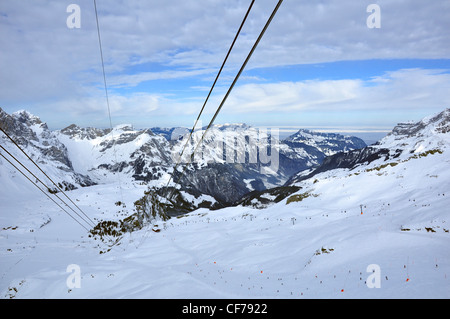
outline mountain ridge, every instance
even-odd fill
[[[0,165],[1,232],[0,237],[1,273],[0,296],[4,298],[151,298],[281,298],[290,299],[313,298],[449,298],[448,277],[450,269],[448,249],[450,237],[449,192],[450,138],[447,113],[431,116],[421,123],[411,123],[393,129],[391,135],[370,150],[375,154],[380,150],[388,150],[370,162],[362,157],[348,168],[336,167],[290,185],[271,189],[262,194],[267,202],[245,204],[214,210],[200,204],[215,200],[211,196],[194,196],[178,188],[174,195],[181,202],[186,213],[171,219],[151,218],[139,224],[155,208],[144,198],[136,201],[144,192],[154,197],[163,193],[145,191],[147,186],[135,181],[123,189],[124,202],[118,202],[116,184],[108,183],[72,190],[69,195],[99,224],[92,230],[87,232],[73,222],[26,182],[10,172],[5,165]],[[76,273],[69,273],[68,265],[81,270],[82,289],[73,288],[69,281]],[[112,247],[100,240],[107,231],[117,245]],[[118,144],[119,149],[130,143]],[[133,201],[137,212],[132,213]],[[303,173],[309,174],[314,168]]]
[[[313,177],[315,174],[332,169],[341,168],[354,168],[358,165],[365,163],[369,164],[374,161],[381,159],[385,161],[392,159],[405,159],[416,153],[437,149],[446,143],[446,133],[450,132],[450,107],[436,114],[425,118],[415,123],[400,123],[386,136],[376,143],[363,148],[333,155],[326,158],[321,165],[310,174],[297,177],[293,177],[285,184],[292,184],[298,181]]]
[[[367,169],[378,169],[386,165],[395,165],[402,161],[407,161],[412,158],[419,156],[425,156],[430,153],[441,152],[441,148],[446,147],[450,144],[450,138],[448,132],[450,132],[450,107],[438,113],[430,116],[429,116],[417,122],[401,123],[394,127],[389,134],[376,143],[362,148],[345,152],[341,152],[325,157],[322,163],[314,168],[300,172],[294,175],[282,186],[272,189],[250,193],[237,202],[236,205],[244,205],[262,208],[272,203],[265,198],[274,194],[278,194],[283,193],[284,197],[277,195],[277,200],[280,201],[290,195],[298,191],[297,187],[301,187],[303,181],[314,180],[317,175],[338,169],[356,170],[360,167],[367,167]]]
[[[60,130],[50,131],[45,123],[38,117],[26,111],[20,111],[9,115],[0,109],[1,116],[0,123],[25,146],[32,143],[30,151],[37,159],[41,155],[49,161],[58,160],[65,165],[59,167],[77,177],[65,182],[72,188],[117,180],[118,173],[125,178],[148,183],[151,187],[164,185],[169,179],[182,148],[185,144],[186,133],[191,130],[182,127],[166,128],[154,128],[158,135],[151,129],[135,129],[129,124],[118,125],[112,129],[85,128],[72,124]],[[234,202],[250,191],[266,189],[284,184],[291,176],[299,171],[316,166],[324,159],[327,154],[362,146],[364,142],[356,138],[352,140],[341,135],[319,133],[308,131],[310,137],[317,137],[315,142],[308,146],[304,136],[302,141],[298,141],[299,130],[296,141],[293,134],[289,139],[279,140],[276,130],[261,130],[242,123],[231,123],[212,125],[202,146],[194,157],[195,162],[187,165],[189,156],[204,132],[205,128],[197,129],[192,135],[185,152],[185,157],[179,168],[187,166],[183,179],[179,181],[187,189],[195,190],[210,196],[227,205]],[[40,144],[54,146],[49,148],[42,148]],[[40,151],[47,152],[48,156],[39,154]],[[214,176],[221,176],[220,181]]]

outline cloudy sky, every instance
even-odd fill
[[[399,121],[417,120],[450,106],[450,1],[444,0],[321,0],[313,1],[285,0],[217,119],[216,123],[245,123],[256,126],[344,128],[389,129]],[[139,128],[158,126],[192,126],[251,1],[247,0],[140,0],[97,0],[97,4],[113,124],[129,123]],[[93,0],[0,0],[0,107],[9,112],[25,109],[39,116],[53,129],[63,128],[73,123],[83,126],[109,127],[109,121],[102,74]],[[201,119],[204,126],[208,123],[276,4],[278,0],[256,0],[248,19]],[[369,28],[367,6],[376,2],[380,8],[381,28]],[[68,28],[67,20],[71,13],[66,10],[71,3],[80,7],[80,28]]]

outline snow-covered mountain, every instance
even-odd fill
[[[359,168],[368,169],[382,167],[386,165],[396,165],[402,161],[406,161],[412,158],[438,152],[449,143],[450,108],[438,114],[426,118],[416,123],[400,123],[385,137],[376,143],[362,148],[335,153],[325,157],[322,161],[320,165],[301,171],[294,175],[282,186],[260,191],[249,193],[236,203],[260,208],[282,200],[291,194],[297,192],[302,181],[309,180],[316,180],[315,176],[321,173],[324,173],[338,169],[346,169],[355,170]]]
[[[25,152],[29,156],[63,189],[73,189],[82,186],[88,186],[96,184],[88,174],[83,174],[74,167],[67,148],[60,140],[55,132],[51,132],[46,125],[37,117],[26,111],[19,111],[9,115],[0,108],[0,124],[3,130],[14,139],[14,140]],[[2,132],[0,140],[2,146],[13,156],[28,166],[34,166],[25,155],[17,148],[13,144]],[[4,159],[1,164],[3,176],[10,177],[6,172]],[[47,186],[52,189],[54,188],[51,182]],[[21,171],[26,171],[21,166]],[[6,156],[6,151],[2,151]]]
[[[195,298],[241,299],[364,298],[450,298],[450,256],[448,252],[450,241],[450,109],[415,123],[401,124],[375,146],[330,156],[314,172],[306,171],[288,184],[262,194],[270,202],[261,209],[241,205],[212,211],[204,207],[170,220],[153,219],[141,228],[118,234],[119,242],[111,247],[74,223],[55,206],[48,204],[48,200],[31,189],[23,178],[4,179],[3,170],[0,197],[0,297],[5,298]],[[135,181],[124,188],[123,203],[117,203],[116,185],[107,183],[71,190],[70,195],[94,220],[113,225],[135,214],[132,208],[152,209],[142,196],[147,186]]]
[[[81,128],[75,125],[72,125],[55,133],[61,142],[67,147],[70,158],[72,158],[75,166],[78,171],[88,174],[99,183],[118,181],[117,174],[123,175],[124,178],[145,181],[159,180],[164,177],[167,169],[172,163],[168,151],[170,148],[169,142],[160,135],[155,135],[150,129],[142,130],[134,130],[131,125],[121,125],[117,126],[112,130],[100,130],[93,128]]]
[[[286,156],[303,162],[305,169],[315,167],[321,164],[326,157],[342,152],[346,152],[363,148],[367,146],[364,141],[356,137],[350,136],[344,136],[340,134],[330,133],[322,133],[301,129],[296,133],[283,140],[282,143],[288,146],[285,151]]]
[[[345,152],[365,147],[366,145],[361,139],[351,136],[344,136],[340,134],[330,133],[322,133],[304,129],[302,129],[290,136],[283,141],[286,144],[292,145],[295,150],[303,151],[307,153],[311,153],[318,150],[324,155],[318,154],[316,158],[316,164],[320,163],[324,156],[322,155],[329,156],[341,152]],[[311,149],[311,152],[307,151]]]
[[[73,124],[61,130],[52,131],[36,116],[24,111],[9,115],[0,108],[1,118],[7,132],[25,146],[30,148],[31,157],[43,161],[57,169],[58,179],[71,189],[87,185],[124,181],[140,181],[153,186],[165,186],[169,180],[175,165],[180,160],[179,156],[186,144],[186,150],[171,185],[178,182],[185,190],[214,197],[219,202],[226,205],[234,202],[250,191],[267,189],[284,184],[293,174],[321,163],[325,156],[338,152],[365,146],[363,140],[332,134],[324,134],[306,131],[301,131],[285,140],[280,140],[275,132],[256,129],[244,124],[226,124],[212,126],[192,161],[189,157],[204,133],[204,128],[196,130],[187,144],[186,140],[189,130],[178,127],[174,128],[166,128],[136,129],[126,124],[117,126],[113,129],[83,128]],[[188,165],[182,178],[177,179]],[[8,144],[8,139],[4,137],[2,141]],[[70,173],[68,177],[64,178],[65,173]]]
[[[186,171],[182,181],[182,185],[191,185],[202,193],[213,196],[223,203],[230,203],[234,202],[250,191],[266,189],[282,185],[295,173],[318,165],[327,154],[334,154],[341,151],[367,146],[363,141],[355,137],[347,137],[335,134],[325,134],[308,131],[308,136],[303,136],[303,141],[298,140],[302,130],[285,140],[280,140],[276,130],[254,128],[244,124],[223,124],[212,126],[205,135],[205,128],[195,131],[188,142],[184,139],[177,138],[172,151],[174,159],[185,147],[185,153],[180,163],[195,163]],[[189,157],[200,141],[202,142],[192,160]]]
[[[372,145],[359,149],[341,153],[337,153],[324,159],[320,166],[310,171],[304,171],[292,177],[287,184],[292,184],[298,181],[310,178],[319,173],[338,168],[354,168],[374,162],[378,163],[381,161],[397,161],[406,160],[413,156],[417,156],[423,153],[429,152],[440,149],[444,146],[448,144],[448,133],[450,130],[450,109],[446,109],[438,114],[426,118],[416,123],[400,123],[385,137],[376,143]]]

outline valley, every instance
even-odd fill
[[[447,250],[450,238],[449,148],[450,140],[448,133],[450,111],[446,110],[414,124],[394,128],[391,133],[375,145],[325,157],[322,163],[298,174],[286,184],[277,186],[280,192],[264,189],[248,201],[248,205],[236,204],[219,209],[197,208],[185,214],[165,220],[159,218],[149,219],[141,229],[122,234],[114,245],[88,233],[40,194],[24,179],[2,161],[0,238],[1,278],[0,291],[2,298],[190,298],[236,299],[257,298],[449,298],[450,257]],[[134,203],[142,197],[152,180],[145,182],[127,177],[125,169],[113,166],[96,169],[72,165],[82,175],[96,171],[95,185],[69,190],[69,195],[95,221],[119,221],[136,212]],[[72,285],[69,265],[78,265],[80,270],[80,288]],[[117,144],[118,159],[127,159],[118,154],[124,151],[127,143]],[[112,174],[115,169],[120,176],[120,186]],[[195,202],[195,197],[185,194],[185,198]],[[142,143],[149,137],[141,133]],[[290,188],[289,192],[281,192],[284,186]],[[162,145],[168,140],[158,139]]]

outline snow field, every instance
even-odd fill
[[[442,147],[442,152],[420,158],[391,160],[397,165],[381,167],[385,162],[379,161],[351,170],[342,169],[325,172],[298,184],[303,188],[297,194],[310,193],[301,201],[287,203],[287,199],[261,210],[244,207],[232,207],[215,211],[200,209],[187,215],[164,222],[157,221],[142,230],[125,235],[117,246],[105,253],[107,246],[87,236],[86,232],[20,176],[15,175],[1,186],[0,247],[0,297],[5,298],[230,298],[238,299],[265,298],[450,298],[450,257],[448,248],[450,241],[450,177],[448,149]],[[121,196],[117,183],[99,185],[68,192],[94,220],[119,220],[132,213],[133,202],[141,197],[147,187],[123,178]],[[65,270],[71,263],[80,267],[81,288],[72,288],[66,283],[71,274]],[[381,288],[369,288],[366,283],[376,275]],[[366,269],[371,265],[379,266],[379,274]],[[123,196],[126,207],[114,205]],[[2,175],[12,174],[2,168]],[[161,230],[157,233],[152,231],[153,226]]]

